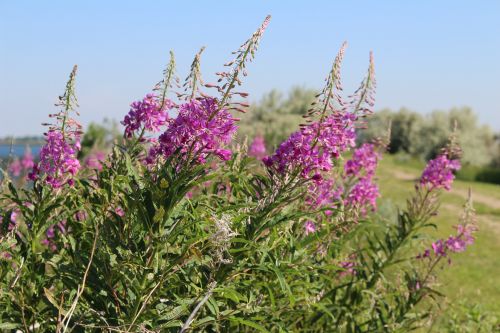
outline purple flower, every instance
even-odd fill
[[[46,246],[48,248],[53,252],[57,251],[57,246],[55,242],[47,238],[45,238],[41,240],[42,245]]]
[[[57,226],[59,230],[62,234],[66,234],[67,230],[66,227],[67,221],[65,220],[63,220],[58,223],[57,222]]]
[[[23,157],[21,160],[21,162],[23,170],[27,171],[32,169],[34,165],[34,161],[33,156],[30,149],[28,148],[27,148],[24,153]]]
[[[360,172],[364,169],[366,176],[373,176],[375,173],[380,155],[375,149],[375,145],[365,143],[359,148],[355,150],[351,159],[347,161],[344,167],[345,174],[349,176],[359,176]]]
[[[45,238],[41,240],[41,243],[48,248],[53,252],[57,251],[58,246],[57,245],[57,234],[61,234],[63,235],[67,233],[66,224],[66,220],[62,220],[56,224],[50,225],[47,229],[45,234]]]
[[[337,205],[334,204],[341,199],[342,191],[342,187],[335,188],[334,180],[328,179],[318,179],[312,181],[308,186],[307,190],[307,195],[305,199],[306,204],[313,209],[324,208],[333,208]],[[330,216],[331,212],[328,209],[325,213]]]
[[[5,252],[0,252],[0,259],[8,260],[12,259],[12,255],[8,252],[4,251]]]
[[[123,217],[125,214],[124,209],[123,211],[122,207],[118,206],[115,210],[115,212],[118,216]]]
[[[34,164],[33,157],[30,150],[26,149],[24,154],[21,160],[16,157],[10,164],[8,167],[8,171],[15,177],[19,177],[20,176],[22,172],[28,172],[33,168]]]
[[[459,237],[455,237],[451,236],[446,241],[446,246],[450,251],[455,252],[461,252],[465,251],[466,245],[465,241]]]
[[[8,226],[8,231],[10,231],[14,229],[16,227],[18,216],[21,212],[20,210],[16,208],[11,213],[10,218],[10,222]],[[0,222],[1,224],[1,219]]]
[[[249,148],[248,153],[249,156],[254,157],[259,159],[265,157],[266,155],[266,149],[264,137],[260,136],[256,136],[252,142]]]
[[[301,131],[297,131],[290,136],[286,141],[280,144],[274,155],[267,157],[263,159],[264,164],[269,168],[273,169],[280,173],[290,173],[294,170],[300,170],[302,176],[307,178],[319,175],[320,171],[329,171],[332,167],[331,157],[327,154],[322,152],[319,146],[313,147],[314,136]]]
[[[173,103],[169,100],[165,100],[162,106],[162,103],[155,94],[147,94],[142,101],[136,101],[131,104],[131,108],[129,112],[121,123],[125,126],[125,136],[129,138],[133,136],[134,133],[142,128],[150,132],[158,132],[161,126],[167,124],[169,118],[168,115],[168,110],[173,107]]]
[[[356,273],[355,266],[356,268],[356,263],[352,261],[344,261],[340,263],[340,267],[344,269],[338,273],[340,277],[343,277],[349,275],[355,275]]]
[[[86,158],[85,162],[85,166],[90,169],[94,169],[100,171],[103,169],[102,162],[105,160],[106,156],[104,152],[97,151],[97,152],[92,153]]]
[[[40,152],[40,160],[38,164],[33,166],[33,170],[28,177],[33,180],[37,179],[40,174],[46,175],[45,181],[54,188],[59,188],[66,184],[73,185],[73,178],[81,167],[76,155],[80,148],[79,137],[75,136],[71,137],[67,132],[66,138],[61,131],[57,129],[51,129],[45,136],[46,142]]]
[[[48,239],[51,239],[55,237],[55,232],[54,227],[53,225],[49,227],[46,232],[46,235]]]
[[[235,124],[236,119],[225,109],[219,109],[217,101],[212,98],[206,98],[199,100],[192,100],[180,106],[178,116],[172,120],[164,133],[160,135],[158,142],[150,151],[148,161],[151,164],[159,155],[167,158],[177,153],[182,155],[184,159],[188,158],[196,160],[199,163],[204,163],[207,157],[212,154],[223,160],[228,160],[231,156],[231,151],[222,148],[225,144],[229,143],[237,128]]]
[[[22,171],[22,165],[21,161],[17,158],[15,158],[10,164],[8,167],[8,171],[15,177],[21,176],[20,175]]]
[[[466,224],[464,225],[460,224],[456,226],[457,230],[457,236],[449,236],[447,240],[440,239],[435,242],[431,245],[433,252],[436,257],[446,257],[449,252],[457,253],[465,251],[467,246],[473,244],[474,240],[472,233],[477,230],[475,224]],[[430,251],[428,248],[423,254],[417,256],[417,259],[427,258],[430,257]]]
[[[416,259],[430,258],[430,251],[431,250],[427,249],[423,252],[425,253],[422,253],[416,256]]]
[[[420,182],[421,185],[426,187],[430,190],[438,189],[443,188],[447,190],[451,190],[451,185],[455,177],[454,176],[453,172],[460,169],[460,160],[449,160],[446,155],[439,155],[437,158],[429,161],[421,177]]]
[[[376,209],[376,200],[380,195],[378,186],[372,182],[372,178],[370,176],[366,176],[359,179],[359,181],[352,187],[347,196],[344,200],[344,204],[349,207],[353,208],[360,209],[362,215],[366,215],[367,211],[367,207],[371,206],[372,211]]]
[[[314,223],[311,221],[309,220],[305,222],[304,226],[305,230],[305,234],[307,235],[315,232],[316,231],[316,227]]]
[[[273,155],[263,160],[267,167],[275,170],[280,173],[289,173],[295,170],[300,170],[303,177],[307,178],[317,176],[323,171],[327,171],[331,170],[333,163],[332,159],[339,157],[340,153],[354,146],[355,142],[355,132],[353,124],[355,119],[352,114],[342,114],[338,113],[329,116],[320,123],[316,122],[304,127],[300,130],[292,134],[286,141],[281,144]]]
[[[371,206],[371,210],[376,210],[376,199],[380,196],[378,187],[373,181],[378,162],[381,157],[374,144],[367,144],[365,143],[353,152],[353,157],[344,164],[344,180],[349,183],[356,180],[348,192],[344,200],[346,206],[360,211],[362,215],[366,215],[368,206]]]
[[[473,244],[475,239],[472,235],[473,232],[477,231],[477,227],[473,224],[468,224],[464,225],[461,224],[457,225],[457,234],[464,238],[464,241],[466,245],[471,245]]]
[[[435,255],[444,257],[447,255],[446,252],[446,245],[444,241],[440,239],[441,240],[438,240],[431,245]]]
[[[220,159],[226,161],[230,159],[232,155],[232,151],[228,149],[215,149],[213,153]]]
[[[449,250],[453,252],[462,252],[466,250],[467,245],[472,245],[474,242],[474,238],[472,234],[477,228],[473,225],[463,225],[459,224],[457,227],[457,236],[450,236],[446,241],[446,245]]]
[[[83,210],[79,210],[81,211],[77,211],[74,215],[74,219],[75,217],[76,221],[81,222],[85,221],[88,217],[88,214]]]

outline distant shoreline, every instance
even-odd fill
[[[0,138],[0,145],[9,146],[12,144],[15,145],[27,145],[31,146],[42,145],[44,142],[44,138],[40,136],[34,136],[32,137],[8,137]]]
[[[19,157],[23,156],[27,147],[30,149],[33,156],[38,156],[41,147],[43,143],[42,144],[38,143],[20,143],[10,144],[12,143],[5,144],[0,141],[0,159],[4,159],[10,156],[15,156]]]

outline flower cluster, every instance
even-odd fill
[[[448,239],[440,239],[436,241],[431,244],[432,252],[430,249],[426,249],[423,253],[417,256],[418,259],[426,258],[430,258],[433,253],[435,257],[446,257],[449,252],[455,253],[464,252],[468,246],[473,244],[475,239],[472,234],[477,230],[476,226],[473,224],[460,224],[456,226],[457,232],[456,236],[449,236]]]
[[[375,173],[380,155],[376,150],[376,148],[374,144],[365,143],[359,148],[354,151],[352,158],[345,163],[344,169],[347,176],[358,176],[360,172],[364,170],[367,176],[373,176]]]
[[[54,188],[59,188],[66,184],[73,185],[73,178],[80,168],[80,164],[76,156],[81,147],[79,137],[74,135],[71,141],[67,132],[66,138],[62,131],[55,129],[51,129],[45,136],[46,142],[40,151],[40,160],[38,164],[34,165],[33,170],[29,176],[31,180],[36,180],[41,173],[46,175],[45,181]]]
[[[99,151],[97,151],[90,154],[89,155],[85,160],[85,167],[90,169],[94,169],[100,171],[101,171],[103,167],[102,164],[106,157],[106,153]]]
[[[281,144],[273,155],[263,159],[264,164],[272,171],[282,174],[292,174],[296,172],[303,178],[311,181],[308,186],[305,201],[307,206],[313,209],[324,208],[335,208],[334,202],[339,199],[342,191],[341,187],[334,189],[334,181],[323,176],[322,172],[330,171],[333,167],[334,161],[342,153],[355,145],[355,134],[354,123],[356,118],[353,114],[347,113],[335,112],[320,121],[304,126],[298,131],[294,133],[285,141]],[[306,234],[314,232],[317,227],[309,220],[305,225]],[[328,215],[332,212],[328,210],[324,213]]]
[[[82,126],[74,119],[70,115],[71,110],[77,114],[79,113],[75,109],[78,105],[74,92],[74,88],[77,66],[74,66],[66,86],[66,89],[63,95],[59,97],[59,103],[55,105],[62,107],[62,110],[55,114],[49,116],[56,119],[56,124],[44,124],[49,126],[49,130],[45,134],[45,144],[41,149],[38,164],[33,165],[33,169],[28,176],[33,182],[43,176],[42,180],[56,190],[66,184],[72,186],[74,182],[74,177],[80,168],[80,163],[76,156],[81,147],[80,140]]]
[[[15,177],[19,177],[23,169],[22,166],[21,161],[17,158],[16,158],[9,164],[8,169],[8,171]]]
[[[341,262],[340,263],[340,267],[344,270],[339,271],[339,277],[343,277],[351,275],[356,275],[356,269],[355,271],[356,263],[352,261],[343,261]]]
[[[321,179],[312,181],[308,186],[308,193],[305,199],[306,205],[314,209],[325,207],[331,208],[335,207],[334,202],[340,200],[342,193],[342,187],[335,188],[335,182],[331,179],[325,179]],[[331,212],[327,210],[326,213],[328,216]]]
[[[231,156],[231,151],[222,147],[226,144],[229,143],[237,128],[235,124],[236,120],[226,109],[219,109],[217,100],[213,98],[206,98],[199,100],[192,100],[180,106],[178,115],[175,119],[171,120],[168,127],[164,133],[160,135],[159,139],[157,144],[150,149],[148,160],[150,163],[160,156],[167,158],[177,153],[181,154],[186,158],[191,158],[200,163],[204,163],[210,154],[214,154],[222,160],[228,160]]]
[[[56,239],[56,233],[65,234],[67,233],[66,222],[66,220],[62,220],[62,221],[54,225],[49,226],[49,227],[46,231],[45,235],[46,237],[40,242],[47,247],[54,253],[57,249],[57,245],[55,241]]]
[[[161,126],[165,125],[168,121],[168,110],[173,107],[173,103],[168,99],[163,102],[159,100],[155,94],[150,93],[145,96],[142,101],[136,101],[131,104],[131,108],[129,112],[121,123],[125,126],[125,137],[131,138],[134,133],[142,128],[150,132],[158,132]]]
[[[14,177],[18,177],[24,172],[28,172],[33,168],[34,164],[33,155],[32,155],[30,150],[26,149],[22,158],[21,159],[15,158],[10,165],[9,164],[8,170]]]
[[[465,251],[468,246],[473,244],[475,239],[474,240],[473,234],[477,229],[477,221],[474,209],[472,205],[472,201],[470,191],[468,200],[464,206],[464,211],[461,217],[461,223],[456,226],[456,236],[451,235],[446,239],[440,239],[431,244],[432,252],[431,254],[431,249],[426,249],[423,253],[418,255],[416,259],[431,258],[432,253],[437,260],[443,257],[447,257],[448,253],[457,253]]]
[[[260,159],[266,156],[266,150],[265,141],[263,136],[257,135],[254,139],[251,144],[248,151],[248,155],[252,157],[254,157]]]
[[[465,251],[466,247],[473,244],[475,239],[472,234],[472,233],[476,231],[476,227],[473,225],[464,225],[460,224],[456,226],[457,230],[457,236],[450,236],[446,241],[446,245],[449,250],[453,252],[461,252]]]
[[[352,158],[345,163],[344,168],[344,178],[350,178],[357,179],[357,182],[351,187],[344,200],[344,204],[348,207],[359,209],[362,215],[366,215],[368,206],[371,206],[372,210],[376,209],[376,199],[380,196],[378,187],[373,181],[373,180],[380,156],[376,149],[377,147],[373,144],[366,143],[354,151]]]
[[[307,221],[306,221],[304,225],[305,233],[307,235],[315,232],[316,230],[316,226],[313,221],[309,220]]]
[[[17,220],[19,213],[20,215],[20,210],[18,209],[16,209],[12,211],[10,217],[10,221],[7,228],[8,231],[12,231],[16,226],[18,222]],[[0,224],[2,221],[3,220],[0,220]]]
[[[21,160],[22,169],[27,170],[31,169],[34,165],[34,161],[32,153],[31,155],[31,150],[27,149],[26,149],[22,159]]]
[[[321,171],[330,171],[333,166],[333,159],[339,157],[340,153],[354,146],[355,142],[354,115],[346,113],[336,113],[327,117],[321,122],[315,122],[292,134],[286,141],[281,144],[273,155],[262,160],[268,168],[273,169],[280,173],[289,173],[299,169],[303,178],[316,177],[321,177]]]
[[[420,184],[425,187],[430,191],[435,189],[439,189],[443,188],[447,190],[451,190],[451,185],[455,177],[454,176],[453,171],[459,170],[461,166],[459,160],[453,159],[448,159],[447,154],[442,154],[436,158],[429,161],[420,179]]]
[[[355,208],[359,208],[363,216],[366,215],[368,206],[371,206],[372,210],[376,210],[376,200],[380,195],[378,186],[374,183],[371,177],[367,176],[359,179],[359,181],[355,184],[347,195],[344,201],[344,204],[349,207]]]

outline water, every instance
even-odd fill
[[[19,144],[7,145],[0,144],[0,159],[7,159],[11,153],[12,150],[12,156],[19,156],[19,157],[23,155],[27,146],[27,145],[23,144]],[[32,156],[37,157],[39,153],[41,146],[39,145],[31,145],[33,146],[29,146],[31,150]]]

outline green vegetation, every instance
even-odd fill
[[[442,271],[438,274],[441,285],[438,289],[448,296],[449,302],[453,304],[465,299],[470,303],[481,303],[481,307],[488,311],[500,313],[500,284],[498,280],[500,273],[500,263],[497,257],[500,250],[500,186],[496,185],[456,180],[452,191],[442,194],[443,203],[435,219],[438,229],[430,233],[431,237],[446,237],[454,233],[453,227],[460,215],[464,199],[467,194],[468,188],[471,188],[474,203],[478,216],[479,231],[477,232],[476,243],[465,252],[453,259],[451,265],[445,264]],[[404,162],[397,156],[386,155],[380,165],[378,175],[382,193],[381,210],[394,206],[403,207],[407,196],[412,192],[415,180],[421,174],[421,162],[413,160]]]
[[[456,124],[458,132],[458,140],[464,152],[462,162],[463,168],[457,173],[457,179],[500,184],[500,133],[494,134],[489,126],[479,124],[477,116],[470,108],[455,108],[448,111],[434,111],[429,114],[425,115],[403,108],[396,112],[388,109],[378,111],[366,119],[368,128],[359,131],[358,138],[359,143],[370,141],[375,137],[382,137],[391,123],[391,142],[389,148],[390,154],[398,154],[398,160],[404,163],[418,164],[421,168],[425,165],[425,161],[435,157],[443,146]],[[246,137],[251,139],[257,135],[264,135],[269,151],[273,150],[295,130],[299,124],[304,123],[303,115],[307,112],[316,92],[313,90],[301,87],[293,87],[286,96],[276,90],[269,92],[257,103],[251,106],[250,111],[242,117],[241,126],[239,133],[240,140]]]

